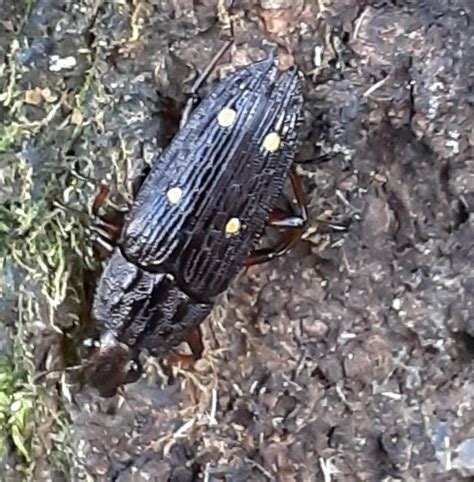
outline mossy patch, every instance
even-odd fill
[[[78,308],[82,300],[83,254],[86,250],[84,244],[86,228],[80,210],[72,210],[64,206],[78,203],[81,196],[81,182],[70,177],[65,170],[63,175],[51,174],[44,179],[40,188],[36,185],[34,170],[18,156],[16,163],[4,172],[8,176],[5,180],[11,198],[0,208],[0,263],[4,269],[18,274],[15,280],[4,280],[0,288],[2,296],[16,300],[8,320],[14,331],[14,346],[11,355],[0,360],[0,430],[6,437],[0,447],[6,450],[7,441],[16,453],[16,464],[26,476],[34,476],[38,453],[56,468],[59,464],[63,470],[71,462],[72,452],[67,434],[68,419],[61,407],[61,399],[56,391],[32,382],[38,369],[62,369],[65,363],[58,348],[49,353],[47,348],[41,349],[43,360],[37,354],[40,341],[37,334],[48,333],[59,343],[77,326]],[[57,385],[61,392],[68,391],[65,376],[60,376]],[[42,431],[46,423],[48,430]]]
[[[67,365],[63,348],[71,339],[78,326],[79,314],[84,299],[83,288],[84,268],[91,260],[91,250],[86,240],[87,224],[87,204],[94,191],[94,184],[77,175],[66,153],[67,149],[81,134],[81,126],[68,121],[71,109],[79,109],[93,77],[88,75],[81,86],[70,97],[77,100],[70,105],[68,95],[58,96],[56,101],[44,101],[44,119],[32,121],[28,120],[25,92],[30,86],[22,83],[21,77],[25,66],[17,65],[17,54],[21,45],[21,29],[26,22],[34,2],[27,1],[16,19],[14,9],[10,13],[17,26],[10,39],[4,39],[3,43],[8,61],[3,72],[3,93],[0,99],[3,119],[0,134],[0,301],[3,309],[0,339],[0,469],[8,480],[44,480],[58,473],[69,480],[72,469],[77,474],[78,470],[71,439],[70,421],[65,406],[69,397],[69,386],[64,369]],[[38,372],[55,373],[54,383],[47,384],[44,377],[38,378]]]

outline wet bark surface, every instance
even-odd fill
[[[279,45],[290,51],[305,77],[305,125],[298,167],[308,200],[311,229],[291,256],[244,272],[220,300],[204,327],[206,350],[203,358],[191,368],[165,368],[149,360],[145,377],[112,399],[102,399],[86,387],[75,386],[66,404],[77,464],[71,477],[78,481],[86,470],[94,480],[144,480],[169,481],[456,480],[474,475],[473,355],[474,351],[474,232],[473,87],[474,9],[471,1],[359,1],[355,0],[235,2],[231,10],[228,2],[139,0],[123,2],[37,0],[31,4],[14,54],[18,65],[16,87],[30,95],[20,109],[30,123],[49,117],[39,145],[34,135],[17,148],[40,173],[43,165],[60,164],[98,182],[113,173],[111,183],[125,187],[153,160],[175,131],[187,89],[228,37],[228,21],[233,20],[236,44],[219,64],[212,78],[219,78],[236,67],[263,58],[268,45]],[[9,58],[15,28],[4,25],[0,48],[2,59]],[[3,1],[3,9],[12,20],[24,14],[17,2]],[[47,106],[63,96],[60,107],[52,116]],[[94,194],[90,183],[81,196],[86,204]]]

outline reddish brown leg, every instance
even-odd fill
[[[102,217],[97,217],[95,221],[96,228],[103,229],[107,234],[107,236],[110,241],[116,241],[120,235],[122,230],[122,224],[118,223],[117,224],[106,220]]]
[[[202,339],[202,332],[200,327],[198,326],[188,335],[187,342],[191,350],[194,361],[201,359],[203,351],[204,351],[204,347]]]
[[[186,340],[192,352],[192,355],[180,354],[173,354],[168,357],[167,360],[169,364],[173,364],[180,363],[187,366],[200,359],[204,350],[204,346],[202,340],[202,333],[200,327],[196,327],[188,336]]]
[[[92,212],[94,219],[93,235],[92,238],[96,245],[100,260],[106,259],[113,249],[113,245],[120,235],[122,228],[122,222],[111,221],[99,213],[101,208],[104,204],[109,194],[110,190],[106,184],[102,183],[98,193],[94,200],[92,207]]]
[[[99,191],[93,203],[92,209],[92,213],[95,218],[95,223],[97,227],[104,230],[108,236],[111,241],[115,241],[120,235],[122,228],[122,222],[118,220],[114,220],[112,221],[105,216],[100,214],[100,209],[104,204],[110,192],[109,186],[103,183],[100,186]]]
[[[103,239],[98,235],[94,233],[90,239],[94,243],[93,246],[95,250],[99,260],[102,261],[106,260],[111,254],[113,250],[113,246]]]
[[[306,228],[308,218],[306,205],[302,188],[300,181],[293,169],[290,172],[290,179],[294,196],[298,206],[299,213],[287,213],[278,208],[273,211],[268,222],[268,226],[278,228],[283,230],[282,237],[278,244],[274,247],[257,249],[248,257],[245,263],[247,267],[258,264],[264,263],[273,259],[284,255],[294,247],[300,239]]]
[[[110,192],[110,190],[109,186],[104,183],[101,183],[98,194],[96,196],[93,203],[92,208],[92,214],[97,217],[99,216],[99,211],[100,209],[104,204]]]

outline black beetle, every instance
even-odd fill
[[[88,379],[105,396],[113,395],[119,385],[138,379],[138,354],[143,348],[159,358],[168,354],[183,341],[188,340],[197,358],[202,350],[198,339],[190,336],[211,311],[215,297],[226,289],[233,278],[246,266],[266,261],[287,252],[300,237],[306,225],[306,212],[301,188],[291,168],[299,142],[298,130],[302,117],[303,101],[299,76],[295,65],[284,71],[279,70],[277,57],[272,53],[267,59],[242,68],[218,83],[193,111],[163,154],[157,158],[139,191],[126,218],[120,235],[98,283],[91,314],[100,327],[101,335],[89,364]],[[287,213],[275,208],[289,175],[300,212]],[[271,249],[255,249],[267,225],[286,230],[279,245]]]

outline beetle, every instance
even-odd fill
[[[188,341],[196,360],[203,350],[198,328],[211,311],[215,298],[228,288],[231,281],[244,267],[265,262],[285,253],[297,243],[307,225],[307,214],[301,187],[292,167],[299,143],[299,127],[302,121],[303,103],[301,80],[296,65],[282,71],[276,54],[272,53],[265,59],[237,70],[215,85],[190,114],[186,115],[177,134],[166,149],[154,162],[125,218],[120,234],[98,282],[92,307],[92,316],[100,328],[100,336],[89,364],[88,381],[104,396],[115,395],[117,387],[137,379],[140,373],[138,357],[142,349],[159,358],[167,356],[183,341]],[[257,245],[268,225],[284,231],[277,246],[257,249]],[[284,212],[276,206],[289,177],[298,209],[292,203],[292,212]]]

